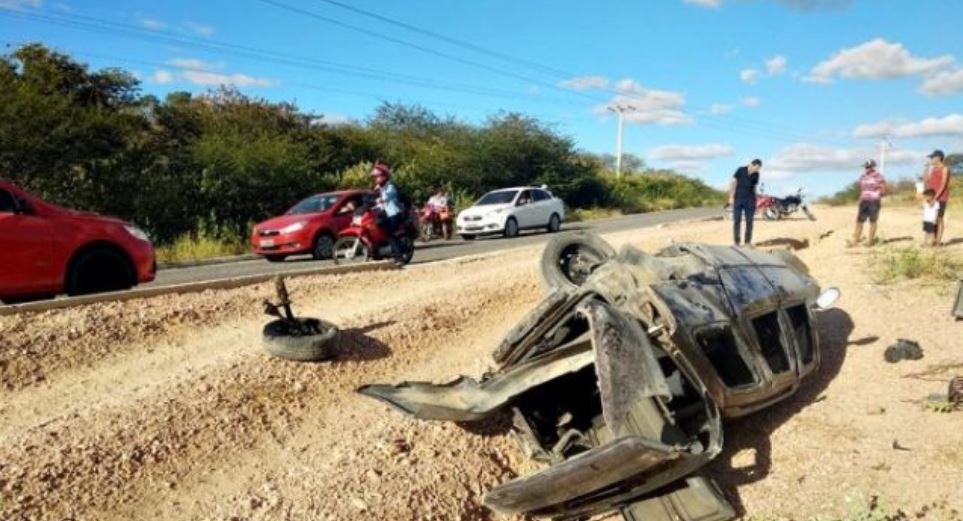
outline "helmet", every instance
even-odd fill
[[[381,177],[390,178],[391,174],[391,168],[386,164],[379,161],[374,164],[371,172],[371,176],[376,178]]]

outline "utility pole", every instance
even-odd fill
[[[880,155],[879,170],[880,174],[885,175],[886,152],[894,147],[888,138],[883,138],[880,143]]]
[[[622,155],[623,131],[623,124],[624,122],[623,115],[625,111],[631,111],[636,109],[630,105],[610,105],[606,109],[613,112],[615,112],[618,116],[617,142],[616,147],[617,152],[616,159],[616,178],[620,179],[621,175]]]

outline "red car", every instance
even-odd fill
[[[156,272],[155,251],[146,234],[134,225],[118,219],[66,209],[43,201],[8,182],[0,180],[0,299],[7,303],[35,298],[47,298],[63,293],[74,295],[128,289],[138,283],[153,281]]]
[[[297,203],[283,215],[268,220],[255,225],[252,231],[251,242],[254,253],[264,256],[268,261],[279,262],[292,255],[303,254],[311,254],[314,259],[326,259],[332,257],[334,243],[340,231],[351,224],[354,208],[360,206],[366,197],[373,197],[373,193],[366,190],[347,190],[313,195]]]

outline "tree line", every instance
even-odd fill
[[[315,192],[368,185],[367,170],[371,161],[380,160],[395,166],[398,183],[413,201],[422,201],[438,186],[446,186],[463,205],[490,189],[515,185],[546,184],[572,208],[604,207],[633,212],[722,202],[723,195],[702,182],[667,171],[647,170],[639,157],[624,158],[628,170],[640,173],[617,180],[609,173],[615,157],[579,152],[573,141],[537,119],[516,113],[499,113],[476,125],[441,116],[418,106],[383,102],[364,122],[330,125],[320,115],[303,111],[293,104],[254,98],[224,87],[201,94],[174,92],[161,99],[141,92],[139,81],[131,73],[115,68],[93,70],[69,56],[37,44],[25,44],[0,58],[0,175],[53,202],[136,221],[161,244],[190,233],[246,235],[250,223],[284,211],[291,203]]]

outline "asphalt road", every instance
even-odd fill
[[[332,265],[332,261],[315,261],[308,256],[291,258],[279,263],[270,263],[263,259],[250,260],[194,267],[172,268],[159,271],[155,281],[141,286],[162,286],[284,271],[317,266]],[[523,246],[547,242],[554,235],[540,232],[524,232],[518,237],[510,239],[498,237],[478,239],[474,241],[463,241],[459,239],[448,241],[433,241],[429,243],[417,243],[413,264],[432,262],[452,258],[486,253]],[[560,234],[580,230],[590,230],[599,234],[605,234],[655,226],[660,224],[696,218],[719,216],[719,208],[696,208],[641,214],[595,221],[564,224]]]

